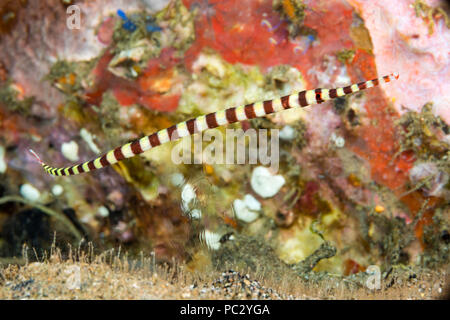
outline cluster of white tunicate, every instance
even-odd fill
[[[257,219],[261,210],[261,206],[260,202],[251,195],[247,193],[243,200],[237,198],[233,203],[234,212],[237,219],[247,223],[251,223]]]
[[[28,183],[24,184],[20,187],[20,194],[26,199],[34,202],[39,200],[41,195],[40,191],[32,185]]]
[[[108,208],[104,207],[106,206],[101,206],[97,209],[97,212],[101,217],[105,218],[109,216],[109,212]]]
[[[79,148],[78,144],[74,141],[70,141],[70,142],[63,143],[61,147],[61,151],[64,157],[69,160],[73,162],[75,162],[79,160],[79,156],[78,154]]]
[[[337,148],[341,148],[345,146],[345,139],[342,137],[337,135],[333,132],[330,137],[330,140],[334,143]]]
[[[253,191],[263,198],[268,198],[272,197],[279,192],[281,188],[285,183],[284,177],[280,175],[275,175],[270,172],[268,168],[261,166],[257,166],[253,171],[251,179],[251,184]]]
[[[280,139],[288,141],[293,140],[295,137],[295,129],[291,126],[290,125],[286,125],[280,130],[279,135]]]
[[[57,184],[53,186],[51,192],[52,190],[52,194],[56,197],[61,196],[64,191],[63,187],[61,185]]]

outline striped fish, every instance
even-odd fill
[[[307,106],[350,94],[376,86],[382,83],[387,83],[399,77],[398,73],[394,73],[383,77],[340,88],[332,89],[318,89],[302,91],[294,94],[275,99],[222,110],[182,122],[114,149],[93,160],[80,164],[64,168],[57,168],[46,165],[32,149],[30,151],[42,165],[45,171],[54,176],[64,176],[75,175],[99,169],[116,163],[126,158],[130,158],[163,144],[216,127],[250,119],[261,117],[287,109]]]

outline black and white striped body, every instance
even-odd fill
[[[395,73],[384,77],[336,89],[318,89],[302,91],[301,92],[267,101],[253,103],[243,106],[235,107],[215,112],[182,122],[114,149],[93,160],[66,168],[56,168],[49,166],[40,160],[34,152],[30,150],[40,162],[45,170],[51,175],[60,176],[74,175],[99,169],[116,163],[124,159],[133,157],[146,151],[168,142],[177,140],[183,137],[187,136],[220,126],[264,116],[291,108],[304,107],[347,95],[376,86],[382,83],[387,83],[394,79],[398,79],[399,75]]]

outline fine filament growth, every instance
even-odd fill
[[[55,176],[67,176],[80,174],[102,168],[116,163],[124,159],[133,157],[146,151],[168,142],[177,140],[183,137],[191,135],[210,129],[240,121],[262,117],[270,114],[293,108],[304,107],[347,95],[379,85],[382,83],[387,83],[399,77],[398,73],[394,73],[379,78],[339,88],[331,89],[316,89],[303,91],[271,100],[253,103],[237,107],[230,108],[205,115],[179,123],[170,127],[128,143],[109,151],[95,159],[79,164],[63,168],[56,168],[45,164],[33,150],[29,150],[36,158],[43,167],[46,172]]]

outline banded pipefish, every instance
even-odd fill
[[[128,143],[109,151],[96,159],[72,166],[63,168],[57,168],[50,166],[43,162],[33,150],[29,150],[36,158],[43,167],[46,172],[55,176],[67,176],[80,174],[102,168],[116,163],[126,158],[130,158],[163,144],[216,127],[250,119],[262,117],[274,113],[293,108],[304,107],[347,95],[379,85],[383,83],[387,83],[399,77],[398,73],[394,73],[379,78],[339,88],[331,89],[320,89],[306,90],[271,100],[253,103],[237,107],[230,108],[194,118],[177,124],[170,127]]]

